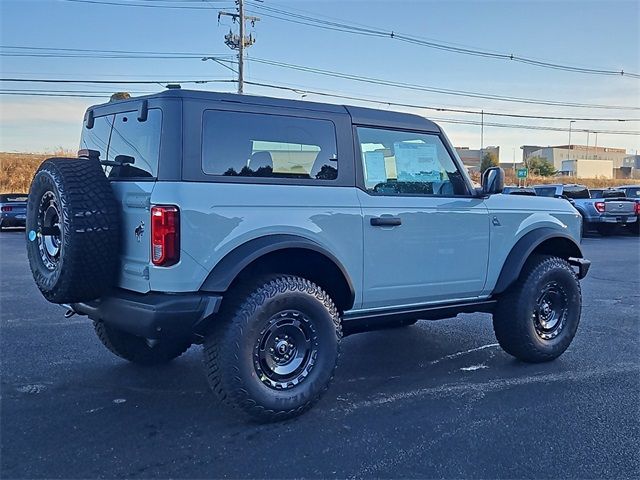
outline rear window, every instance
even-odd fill
[[[621,190],[606,190],[602,192],[602,198],[625,198],[626,196],[625,192]]]
[[[17,203],[26,202],[27,200],[27,194],[4,194],[0,195],[0,202],[3,203]]]
[[[538,196],[553,197],[555,196],[556,192],[556,188],[554,187],[535,187],[535,192]]]
[[[586,187],[579,187],[574,186],[570,187],[564,187],[563,193],[567,198],[574,199],[587,199],[591,198],[589,191]]]
[[[204,112],[203,123],[202,168],[206,174],[235,177],[255,177],[330,180],[337,179],[338,167],[335,128],[332,121],[285,116],[248,113],[213,111],[209,110]]]
[[[129,178],[155,178],[157,174],[162,123],[162,112],[158,109],[150,109],[146,120],[141,122],[137,118],[137,112],[128,112],[105,116],[95,117],[93,128],[89,129],[84,127],[81,139],[81,149],[90,149],[99,152],[101,161],[108,161],[112,164],[104,166],[105,172],[110,179]]]
[[[602,198],[603,190],[597,189],[592,189],[591,188],[590,193],[591,198]]]

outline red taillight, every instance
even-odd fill
[[[605,203],[603,202],[595,202],[594,205],[596,209],[599,213],[604,213],[605,211]]]
[[[2,208],[1,206],[1,211],[4,212],[8,212],[12,211],[12,207],[10,206],[3,206]]]
[[[635,213],[638,215],[640,215],[640,201],[636,201],[635,208]]]
[[[179,235],[179,211],[178,207],[172,206],[154,206],[151,210],[151,259],[153,264],[157,266],[170,266],[176,264],[179,260],[180,256]]]

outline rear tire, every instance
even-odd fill
[[[186,340],[172,339],[150,340],[130,334],[118,329],[109,326],[101,322],[94,322],[94,328],[98,337],[105,347],[118,356],[133,363],[150,366],[167,363],[183,354],[190,347],[191,342]]]
[[[204,339],[204,362],[208,380],[212,390],[223,403],[240,409],[251,418],[260,422],[279,421],[299,415],[310,408],[327,389],[333,377],[339,354],[339,344],[342,334],[339,314],[331,298],[319,286],[304,278],[286,275],[275,275],[246,288],[238,288],[224,304],[219,320]]]
[[[101,296],[114,284],[119,266],[119,206],[100,164],[96,160],[84,159],[51,158],[43,162],[34,176],[28,197],[26,221],[27,253],[34,280],[45,298],[54,303],[73,303],[91,300]]]
[[[500,345],[505,351],[523,361],[535,363],[549,361],[559,357],[568,347],[576,334],[581,314],[581,291],[579,282],[569,263],[561,258],[545,255],[535,255],[528,260],[518,280],[499,300],[493,316],[494,331]]]

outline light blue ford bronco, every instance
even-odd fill
[[[576,334],[581,312],[580,283],[590,267],[580,248],[581,216],[569,203],[550,198],[502,195],[503,171],[495,167],[484,172],[482,189],[476,189],[440,126],[416,115],[354,107],[251,96],[172,89],[157,94],[90,107],[85,115],[78,158],[50,158],[41,165],[31,184],[27,216],[27,251],[34,279],[47,300],[67,306],[67,315],[87,315],[94,323],[98,337],[111,352],[129,361],[150,365],[170,361],[195,344],[203,344],[206,374],[215,395],[261,422],[283,419],[305,412],[327,389],[337,363],[341,337],[351,333],[455,316],[467,312],[491,312],[497,339],[506,352],[526,362],[550,361],[564,352]]]

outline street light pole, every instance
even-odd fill
[[[570,160],[571,142],[571,136],[572,128],[572,124],[575,123],[575,120],[571,120],[569,123],[569,132],[568,147],[567,160]],[[577,159],[576,161],[575,170],[573,171],[577,171]]]

